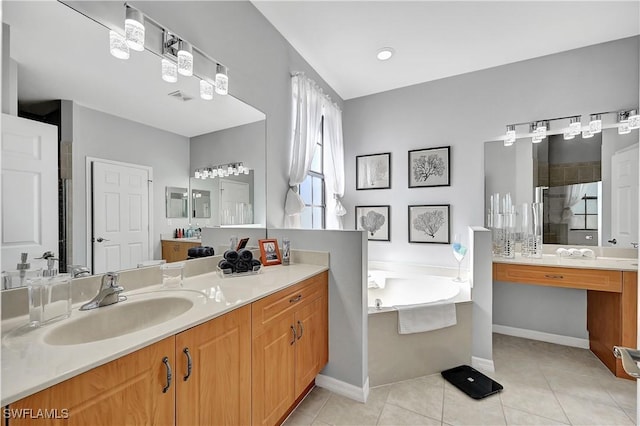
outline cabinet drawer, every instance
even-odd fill
[[[259,335],[264,327],[281,316],[290,314],[292,310],[300,308],[322,296],[327,291],[326,287],[328,272],[323,272],[300,283],[280,291],[257,301],[252,304],[252,335],[255,336]]]
[[[493,279],[499,281],[503,281],[515,283],[521,283],[548,286],[613,292],[622,293],[622,271],[552,267],[499,263],[494,263],[493,271],[494,275]]]

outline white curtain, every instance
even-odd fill
[[[324,97],[313,81],[301,74],[292,77],[292,127],[289,188],[285,202],[285,227],[300,227],[300,214],[305,206],[300,196],[294,191],[294,187],[302,183],[307,176],[313,157],[315,145],[318,140],[322,115],[322,105]]]
[[[346,215],[346,210],[340,200],[344,193],[345,188],[344,167],[344,148],[342,126],[342,113],[336,105],[326,102],[324,110],[324,126],[323,130],[325,146],[325,175],[326,187],[328,196],[326,202],[326,229],[343,229],[342,216]]]
[[[586,184],[575,184],[573,185],[569,185],[566,189],[565,196],[563,204],[563,210],[561,216],[561,223],[570,223],[573,213],[571,207],[578,203],[586,194]]]

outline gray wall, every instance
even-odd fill
[[[364,231],[333,231],[278,229],[268,229],[268,238],[289,238],[292,249],[316,250],[329,252],[329,363],[321,373],[325,375],[361,388],[368,377],[368,318],[366,278],[367,274],[367,239]]]
[[[257,122],[190,138],[190,173],[192,177],[195,169],[199,168],[240,161],[253,170],[254,184],[254,223],[266,225],[266,186],[265,141],[266,121]],[[220,224],[212,220],[211,225]]]
[[[74,104],[73,111],[73,262],[84,264],[87,249],[86,240],[86,156],[153,167],[153,235],[154,258],[161,259],[160,233],[171,233],[176,227],[187,227],[188,219],[172,219],[172,224],[168,225],[165,208],[165,186],[189,187],[189,142],[188,138]]]
[[[268,123],[266,133],[267,146],[266,161],[268,165],[267,188],[267,211],[266,218],[268,227],[282,227],[284,222],[284,202],[288,185],[291,120],[291,93],[290,74],[297,71],[304,72],[311,78],[342,108],[342,100],[249,1],[219,1],[209,2],[187,1],[165,1],[157,2],[133,1],[132,4],[154,19],[166,25],[199,48],[229,67],[229,90],[232,95],[266,113]],[[112,2],[119,7],[120,3]]]
[[[538,119],[616,110],[638,106],[638,85],[639,49],[638,38],[634,37],[408,87],[346,101],[344,107],[344,125],[346,176],[346,189],[344,203],[348,210],[344,225],[354,227],[354,205],[391,204],[391,242],[369,242],[370,260],[399,260],[438,265],[455,265],[450,247],[445,245],[411,244],[407,242],[407,204],[451,204],[451,233],[462,233],[465,226],[484,223],[484,177],[483,162],[484,142],[495,139],[504,133],[506,124],[524,122]],[[408,189],[407,184],[407,150],[451,145],[451,187]],[[355,191],[355,155],[392,151],[392,165],[391,190]],[[504,285],[495,291],[501,295],[494,307],[494,322],[534,329],[545,328],[536,316],[524,323],[519,321],[521,312],[510,302],[520,300],[523,295]],[[542,287],[535,299],[528,301],[545,306],[555,298],[554,292]],[[562,325],[565,310],[549,312]],[[568,329],[550,331],[570,335],[573,331]]]

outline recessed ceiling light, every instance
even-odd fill
[[[377,54],[377,58],[382,61],[388,60],[392,57],[394,53],[394,49],[389,47],[385,47],[378,50]]]

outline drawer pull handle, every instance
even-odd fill
[[[166,367],[167,373],[167,383],[162,392],[165,393],[167,392],[171,385],[172,379],[172,372],[168,357],[165,356],[162,360]]]
[[[184,348],[183,353],[186,355],[187,359],[187,374],[183,377],[184,381],[188,380],[191,374],[192,370],[192,358],[190,352],[188,348]]]
[[[550,274],[546,274],[545,277],[545,278],[554,279],[563,279],[563,276],[561,275]]]
[[[291,301],[288,302],[292,303],[295,303],[301,300],[302,299],[302,295],[300,294],[295,297],[289,300]]]
[[[297,321],[298,326],[300,327],[300,331],[298,336],[297,339],[299,341],[302,336],[304,331],[303,326],[301,322],[302,321]]]
[[[291,340],[290,345],[293,345],[295,343],[296,339],[296,331],[293,325],[290,326],[292,333],[292,342]]]

